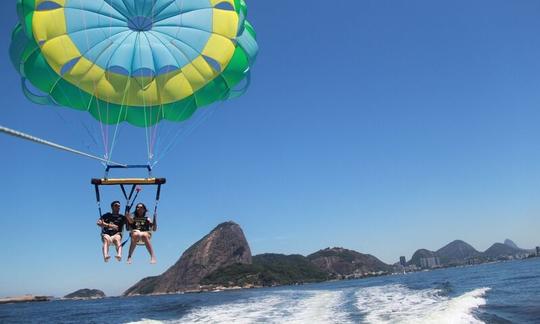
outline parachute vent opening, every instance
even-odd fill
[[[48,96],[48,93],[45,92],[34,86],[28,79],[24,79],[23,82],[24,89],[29,92],[29,94],[36,96],[44,97]]]
[[[119,66],[111,66],[106,69],[110,72],[122,75],[127,76],[129,75],[129,71],[123,67]]]
[[[234,7],[228,2],[220,2],[214,7],[217,9],[225,10],[230,11],[234,11]]]
[[[167,74],[168,73],[177,70],[179,67],[172,65],[166,65],[159,69],[159,72],[158,70],[157,75]]]
[[[55,2],[51,1],[44,1],[38,5],[36,9],[37,11],[41,11],[52,10],[61,8],[63,7],[59,4]]]
[[[136,16],[131,18],[128,20],[128,28],[134,31],[139,32],[148,31],[152,29],[153,25],[153,17],[140,16]]]
[[[220,72],[221,72],[221,65],[214,59],[210,57],[203,55],[203,57],[205,60],[215,71]]]
[[[68,72],[78,63],[81,58],[80,56],[69,61],[61,67],[61,71],[60,72],[62,76],[66,74]]]
[[[134,71],[132,75],[134,77],[140,77],[151,78],[155,77],[155,73],[152,69],[148,68],[141,68],[139,69]]]

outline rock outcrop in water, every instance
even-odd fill
[[[384,263],[372,255],[359,253],[355,251],[342,248],[327,248],[307,256],[308,259],[321,270],[329,274],[333,277],[339,278],[362,277],[376,274],[389,273],[392,271],[392,267]]]
[[[74,292],[64,296],[64,298],[69,299],[88,299],[101,298],[106,297],[105,293],[103,291],[96,289],[81,289]]]
[[[200,289],[201,280],[208,275],[220,268],[235,264],[252,264],[252,257],[250,249],[243,232],[239,225],[233,222],[227,222],[219,225],[208,234],[185,251],[180,258],[175,264],[162,274],[158,276],[145,278],[124,292],[124,295],[154,294],[180,292]]]

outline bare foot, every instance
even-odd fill
[[[154,257],[152,257],[150,261],[151,264],[156,264],[157,262],[156,258]]]
[[[104,262],[108,262],[111,257],[108,255],[104,257]]]
[[[132,261],[131,257],[128,257],[127,262],[127,264],[131,264],[132,262]]]
[[[121,255],[117,255],[116,257],[115,255],[116,260],[120,262],[122,258]]]

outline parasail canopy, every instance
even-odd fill
[[[96,119],[105,124],[116,124],[125,121],[137,126],[146,127],[154,125],[161,120],[181,121],[190,117],[199,107],[242,94],[258,49],[253,28],[246,19],[247,9],[244,0],[18,0],[19,23],[13,32],[10,52],[12,61],[21,75],[23,90],[26,96],[35,103],[59,105],[90,112]]]

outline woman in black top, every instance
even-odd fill
[[[146,206],[142,203],[137,203],[134,215],[126,213],[126,219],[131,229],[131,240],[127,262],[128,264],[132,264],[132,255],[139,241],[144,243],[151,257],[150,262],[152,264],[156,263],[156,258],[150,241],[151,237],[151,229],[153,225],[152,221],[147,215],[147,210]]]

